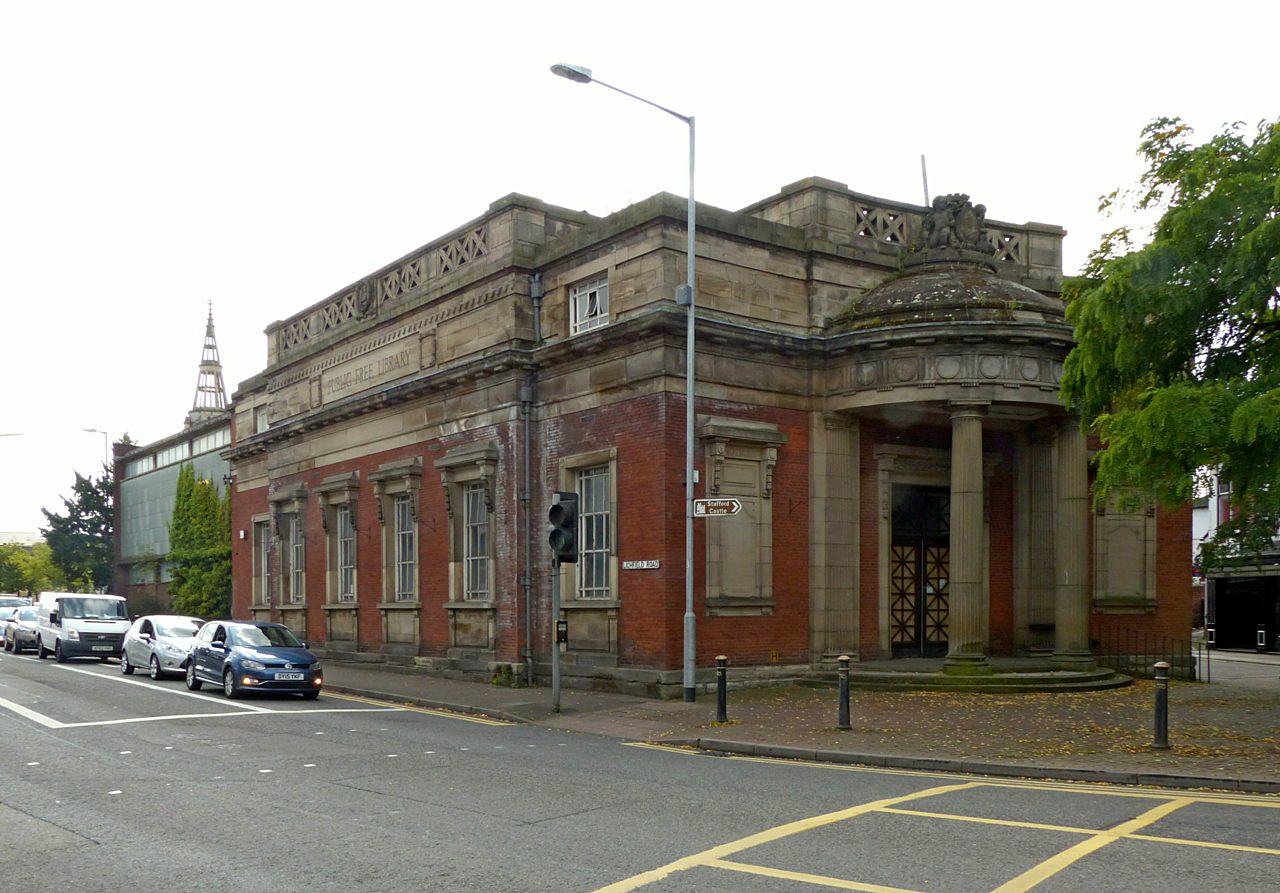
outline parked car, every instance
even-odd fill
[[[6,643],[4,650],[8,650],[7,645],[6,624],[15,609],[22,606],[32,605],[31,600],[24,597],[9,595],[0,595],[0,642]]]
[[[120,669],[123,674],[130,675],[137,669],[146,668],[152,679],[159,679],[167,673],[184,673],[196,634],[205,621],[196,617],[177,615],[146,615],[137,619],[125,634],[120,657]]]
[[[192,690],[199,690],[205,682],[221,686],[227,698],[237,698],[250,691],[266,691],[301,694],[309,700],[318,697],[324,683],[320,662],[288,627],[280,624],[260,622],[208,621],[197,633],[186,669],[186,686]]]
[[[0,606],[0,641],[6,645],[5,650],[8,650],[7,645],[8,640],[7,633],[7,626],[10,619],[16,614],[18,607],[14,606]]]
[[[32,605],[10,609],[13,613],[4,623],[4,650],[13,653],[19,653],[27,649],[35,647],[37,624],[37,608]]]

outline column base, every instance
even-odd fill
[[[945,675],[968,676],[991,675],[994,671],[987,661],[984,654],[979,653],[975,654],[951,654],[946,657],[942,670]]]
[[[1087,651],[1081,652],[1055,652],[1050,658],[1051,663],[1060,669],[1069,671],[1084,672],[1096,669],[1097,665],[1095,660],[1091,653]]]

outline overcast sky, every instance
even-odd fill
[[[589,67],[600,79],[697,118],[697,199],[736,210],[806,176],[823,176],[874,196],[919,203],[923,198],[919,157],[926,154],[930,193],[967,192],[997,221],[1054,223],[1067,229],[1066,272],[1075,272],[1111,222],[1098,218],[1097,197],[1136,179],[1139,130],[1155,116],[1183,116],[1204,139],[1230,121],[1256,122],[1280,114],[1274,47],[1280,16],[1274,4],[1135,3],[733,2],[316,2],[67,2],[32,0],[0,4],[0,81],[3,85],[0,210],[0,435],[0,470],[0,531],[34,531],[44,524],[41,506],[60,511],[76,471],[100,474],[104,432],[145,444],[178,431],[193,401],[209,302],[229,392],[266,365],[266,328],[484,212],[492,201],[514,191],[602,216],[659,191],[687,195],[687,130],[679,121],[595,85],[577,85],[547,72],[560,60]]]

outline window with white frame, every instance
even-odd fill
[[[337,555],[337,589],[338,601],[350,602],[355,600],[356,555],[355,546],[355,533],[350,504],[337,505],[335,512],[336,519]]]
[[[579,554],[577,584],[577,596],[583,599],[608,599],[612,594],[610,571],[611,539],[611,490],[608,464],[578,469],[576,482],[579,499]]]
[[[253,524],[254,562],[254,573],[253,600],[255,605],[265,606],[269,604],[270,582],[270,526],[269,521],[264,519],[260,521],[255,520]]]
[[[226,427],[197,437],[192,444],[192,454],[197,455],[227,446],[230,442],[230,428]]]
[[[396,581],[395,598],[399,601],[416,600],[416,523],[412,506],[412,497],[408,493],[396,495],[394,505],[394,528]]]
[[[570,290],[571,320],[571,333],[575,335],[607,324],[609,319],[608,288],[608,277],[602,276],[572,286]]]
[[[400,603],[400,607],[409,607],[404,603],[417,602],[420,597],[418,558],[418,539],[419,507],[421,495],[422,461],[420,457],[409,457],[388,462],[368,476],[373,485],[378,522],[381,530],[382,574],[382,602],[385,607]]]
[[[292,487],[282,487],[270,497],[272,532],[279,545],[275,565],[270,569],[277,579],[276,589],[283,604],[300,604],[306,601],[305,538],[304,517],[308,496],[307,488],[302,485]]]
[[[486,489],[483,482],[471,482],[464,487],[464,555],[465,579],[464,598],[470,600],[490,598],[489,573],[489,519],[486,502]]]
[[[301,516],[293,513],[289,518],[289,583],[288,590],[290,602],[296,604],[305,602],[305,561],[304,534]]]
[[[456,446],[434,463],[440,472],[449,532],[449,600],[456,605],[471,602],[464,610],[483,608],[494,599],[494,564],[493,551],[494,496],[497,487],[498,447],[491,440]]]
[[[151,471],[154,467],[154,456],[149,455],[129,461],[125,467],[125,477],[134,477]]]
[[[325,548],[325,597],[328,604],[356,601],[357,595],[357,552],[356,548],[357,504],[361,476],[355,470],[329,476],[313,489],[319,503],[321,523],[326,535]]]

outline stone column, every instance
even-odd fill
[[[991,673],[991,668],[986,660],[982,634],[983,574],[983,424],[984,406],[977,404],[953,404],[951,408],[952,424],[950,518],[949,648],[943,671],[951,674],[972,675]]]
[[[1077,416],[1070,416],[1059,426],[1057,442],[1056,514],[1054,536],[1055,592],[1055,645],[1052,660],[1063,669],[1088,670],[1095,666],[1089,647],[1088,558],[1087,548],[1088,506],[1087,444]]]

